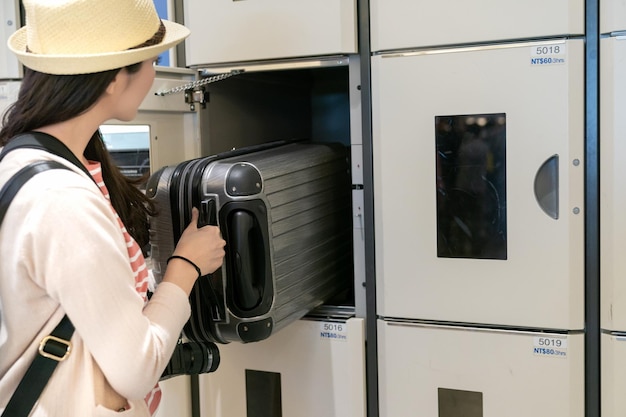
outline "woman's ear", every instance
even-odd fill
[[[118,71],[113,80],[110,82],[105,91],[106,93],[112,95],[121,92],[127,82],[128,73],[125,69],[121,69],[123,70]]]

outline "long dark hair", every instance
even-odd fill
[[[24,75],[17,100],[9,107],[4,116],[0,133],[0,146],[4,146],[16,135],[34,130],[52,124],[63,122],[82,114],[94,105],[120,70],[116,69],[98,73],[77,75],[52,75],[42,73],[25,68]],[[109,191],[112,204],[132,237],[143,247],[148,243],[148,216],[157,214],[154,204],[137,186],[146,179],[132,180],[123,175],[113,161],[104,144],[100,131],[96,130],[91,138],[83,154],[87,159],[100,162],[104,181]],[[141,62],[125,68],[128,72],[133,73],[139,70]]]

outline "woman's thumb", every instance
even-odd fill
[[[198,220],[199,216],[199,210],[195,207],[192,208],[191,217],[191,224],[197,227]]]

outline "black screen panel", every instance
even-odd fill
[[[502,113],[490,114],[444,116],[435,116],[436,149],[437,256],[445,258],[507,259],[506,140],[506,115]]]

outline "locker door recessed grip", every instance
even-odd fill
[[[538,204],[547,215],[554,219],[558,219],[559,215],[559,155],[553,155],[544,162],[537,171],[534,182],[534,193]]]

